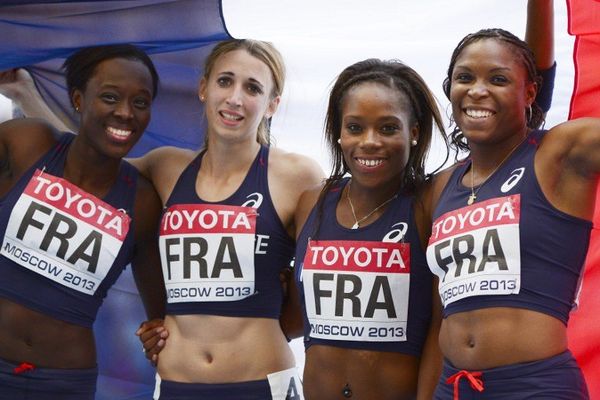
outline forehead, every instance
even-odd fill
[[[223,54],[217,58],[213,67],[212,72],[213,74],[232,73],[237,76],[254,79],[260,82],[264,85],[268,84],[272,81],[271,76],[271,72],[268,66],[262,61],[249,53],[243,49],[237,49]]]
[[[393,114],[410,113],[411,109],[409,101],[405,93],[394,87],[390,87],[382,83],[370,81],[357,84],[348,90],[342,101],[342,114],[349,114],[357,111],[362,108],[371,109],[370,113],[385,114]]]
[[[522,57],[512,45],[504,41],[491,38],[487,38],[478,40],[466,46],[457,57],[455,67],[465,66],[480,65],[493,66],[497,68],[505,68],[514,69],[519,67],[524,68]]]
[[[121,58],[114,58],[100,62],[95,68],[87,86],[93,85],[100,86],[134,87],[140,90],[144,90],[153,93],[153,84],[152,75],[145,64],[138,60],[132,60]]]

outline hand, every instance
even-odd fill
[[[166,328],[163,326],[164,322],[162,319],[155,319],[143,322],[138,329],[136,333],[143,345],[144,352],[147,359],[151,361],[152,365],[156,366],[158,362],[158,355],[165,345],[169,334]]]
[[[16,68],[4,71],[0,71],[0,94],[5,96],[10,99],[15,101],[20,100],[21,97],[32,91],[37,91],[34,81],[29,72],[22,68]]]

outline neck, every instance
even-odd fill
[[[390,183],[376,187],[367,187],[363,186],[357,181],[351,178],[346,186],[346,190],[350,190],[350,195],[357,212],[361,209],[369,209],[367,212],[371,209],[379,205],[399,192],[401,185]]]
[[[103,156],[91,147],[86,146],[78,136],[70,146],[66,158],[64,170],[64,175],[65,179],[97,197],[103,197],[114,183],[118,175],[121,159],[116,159]]]
[[[491,144],[480,145],[478,144],[470,144],[471,149],[470,156],[472,164],[475,168],[475,179],[484,179],[488,176],[506,160],[526,138],[529,132],[528,130],[521,135],[516,135],[504,141]]]
[[[213,140],[209,140],[207,149],[202,161],[202,170],[206,173],[213,175],[226,176],[239,171],[247,171],[249,165],[253,162],[257,155],[260,148],[260,144],[254,140],[247,142],[239,142],[233,143]]]

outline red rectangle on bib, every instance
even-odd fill
[[[84,191],[77,186],[64,179],[45,173],[38,169],[26,187],[24,193],[42,203],[50,205],[64,213],[89,224],[103,232],[123,241],[129,230],[130,216],[91,194]]]
[[[367,241],[310,241],[304,259],[303,269],[334,271],[368,272],[383,273],[410,273],[410,246],[406,243],[398,243]]]
[[[520,218],[520,194],[490,199],[446,213],[441,216],[434,222],[431,235],[429,241],[430,245],[449,237],[483,228],[518,223]]]

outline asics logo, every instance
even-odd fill
[[[260,193],[256,192],[251,194],[246,197],[248,200],[242,204],[242,207],[251,207],[257,209],[259,208],[262,203],[263,199],[263,195]]]
[[[525,169],[526,168],[522,167],[517,169],[516,169],[511,172],[511,176],[507,179],[501,187],[501,192],[505,193],[509,192],[520,180],[523,177]]]
[[[396,229],[394,229],[388,232],[382,240],[382,242],[393,243],[398,243],[402,241],[408,229],[408,224],[404,222],[400,222],[393,225],[392,224],[392,228],[399,227]]]

